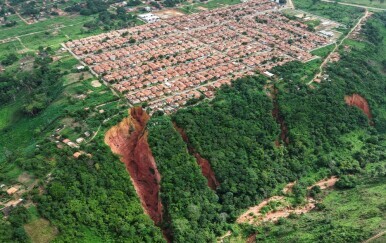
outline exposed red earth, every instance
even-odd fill
[[[285,196],[274,196],[264,200],[259,204],[255,206],[251,207],[243,214],[237,219],[236,223],[245,223],[254,225],[258,225],[264,222],[270,221],[275,222],[281,218],[285,218],[292,214],[301,214],[306,213],[314,209],[317,202],[314,198],[310,197],[306,197],[306,203],[303,205],[295,208],[288,204]],[[314,186],[319,186],[323,190],[333,187],[340,178],[334,177],[324,179],[319,181],[312,186],[311,186],[306,189],[310,189]],[[273,211],[263,214],[259,211],[268,204],[273,201],[281,202],[282,206]],[[288,184],[283,190],[284,191],[289,192],[295,183],[293,182]]]
[[[124,119],[117,125],[108,130],[105,136],[105,143],[110,146],[112,152],[121,156],[121,161],[125,164],[145,212],[147,213],[156,224],[160,224],[162,220],[162,203],[159,195],[160,187],[160,175],[157,169],[155,161],[147,141],[148,134],[146,130],[146,124],[149,119],[149,115],[139,107],[130,108],[130,116]]]
[[[182,128],[179,128],[175,123],[174,125],[175,129],[179,132],[182,138],[187,145],[189,153],[193,155],[196,159],[197,163],[200,167],[202,173],[207,180],[208,181],[208,185],[211,189],[216,190],[216,189],[220,184],[217,180],[214,173],[208,160],[204,158],[198,153],[195,150],[191,145],[187,136],[185,132]]]
[[[362,110],[370,120],[370,124],[373,125],[373,121],[371,121],[372,117],[371,111],[367,101],[365,98],[358,94],[351,94],[353,95],[349,96],[348,95],[344,97],[346,104],[348,104],[350,106],[354,106]]]

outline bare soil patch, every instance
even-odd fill
[[[165,9],[167,10],[156,11],[158,12],[153,12],[154,14],[162,19],[166,19],[180,16],[185,15],[184,13],[176,9]]]
[[[195,8],[201,11],[207,11],[208,9],[204,7],[200,6],[199,6]]]
[[[149,215],[156,224],[162,223],[162,205],[159,194],[160,188],[160,182],[161,178],[159,173],[153,156],[147,141],[147,135],[146,124],[149,119],[149,115],[139,107],[130,108],[130,117],[124,119],[117,125],[111,128],[105,135],[105,143],[111,148],[112,152],[121,156],[121,161],[125,164],[145,212]]]
[[[79,73],[71,73],[65,76],[65,81],[64,85],[68,85],[76,82],[81,81],[80,78],[83,74],[83,80],[86,80],[93,77],[91,73],[87,72],[81,72]]]
[[[93,80],[92,82],[91,80],[91,85],[95,88],[101,87],[102,84],[97,80]]]
[[[17,181],[23,184],[27,184],[31,183],[33,179],[28,173],[24,172],[25,173],[20,174],[17,180],[19,180]]]
[[[291,214],[301,214],[306,213],[314,209],[317,202],[314,198],[310,197],[306,197],[306,203],[303,205],[295,208],[288,204],[283,196],[273,196],[273,197],[266,199],[256,206],[250,208],[243,214],[237,219],[237,223],[246,223],[255,225],[259,225],[260,223],[270,221],[275,222],[281,218],[287,217]],[[333,177],[319,181],[306,189],[310,189],[314,186],[319,186],[322,190],[333,187],[339,179],[334,176]],[[280,205],[276,209],[265,214],[261,213],[262,208],[274,201],[280,202]],[[286,193],[291,190],[295,183],[296,182],[288,183],[282,191]]]
[[[354,106],[358,108],[363,111],[370,120],[372,119],[372,116],[370,108],[366,99],[360,95],[358,94],[353,94],[350,96],[346,96],[344,97],[346,104],[348,104],[350,106]],[[370,123],[372,124],[373,122],[371,121]]]
[[[316,183],[312,186],[311,186],[306,189],[310,189],[314,186],[318,186],[323,190],[334,186],[335,184],[339,179],[338,177],[334,176],[333,177],[325,179],[322,180]]]

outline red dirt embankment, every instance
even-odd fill
[[[130,116],[124,119],[117,125],[111,128],[105,135],[105,143],[110,146],[112,152],[121,156],[121,160],[126,166],[136,191],[139,196],[142,205],[145,211],[157,225],[162,222],[162,204],[159,196],[160,186],[160,175],[157,169],[155,161],[147,141],[148,134],[146,130],[146,124],[149,119],[149,115],[139,107],[130,108]]]
[[[346,104],[351,105],[349,106],[354,106],[362,110],[370,120],[370,124],[373,125],[373,124],[372,120],[371,122],[372,116],[367,100],[358,94],[353,94],[350,96],[346,96],[344,97]]]
[[[182,138],[187,145],[189,153],[195,157],[198,165],[200,166],[201,170],[202,173],[207,180],[208,181],[208,185],[212,190],[216,190],[216,189],[220,184],[217,180],[209,162],[207,159],[201,157],[201,155],[195,151],[195,150],[191,145],[187,136],[185,132],[182,128],[179,128],[175,123],[174,125],[175,129],[179,132]]]

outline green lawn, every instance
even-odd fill
[[[57,17],[39,22],[30,25],[24,24],[26,23],[21,22],[17,25],[13,27],[8,27],[10,28],[3,27],[0,32],[0,40],[17,36],[29,34],[36,32],[42,32],[57,28],[59,27],[73,25],[78,26],[82,26],[84,22],[91,21],[95,16],[87,16],[75,15],[73,16],[63,16]]]

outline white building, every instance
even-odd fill
[[[159,21],[160,19],[159,17],[151,13],[148,13],[144,14],[139,14],[138,16],[139,18],[147,23],[153,23]]]

